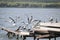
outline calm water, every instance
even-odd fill
[[[37,19],[48,22],[50,16],[51,18],[51,15],[54,19],[54,22],[57,17],[57,19],[60,23],[60,9],[48,8],[0,8],[0,25],[3,26],[4,26],[9,29],[14,30],[17,28],[18,28],[19,25],[23,25],[21,23],[22,21],[27,22],[27,16],[30,17],[31,15],[35,18],[33,19]],[[0,40],[17,40],[15,37],[14,37],[10,39],[8,38],[6,34],[7,32],[0,30]],[[16,26],[11,25],[14,24],[7,21],[11,20],[8,18],[11,17],[15,19],[16,19],[16,16],[22,17],[17,21]],[[27,38],[26,40],[33,40],[32,36],[31,38]],[[42,40],[49,40],[47,39],[39,39]],[[57,38],[57,40],[60,40],[60,38]],[[21,40],[22,40],[22,38],[18,39]],[[52,38],[52,40],[53,40],[53,39]]]

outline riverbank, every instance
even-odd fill
[[[13,8],[11,7],[22,8],[60,8],[60,2],[52,2],[48,3],[44,2],[0,2],[0,7],[9,7]]]

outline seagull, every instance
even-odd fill
[[[16,17],[19,19],[20,17],[21,16]]]
[[[12,22],[16,23],[14,19],[11,17],[8,18],[12,20],[10,21],[14,21]]]
[[[20,21],[19,18],[20,20],[20,16],[16,16],[15,22]]]
[[[33,16],[31,16],[30,23],[32,22],[33,18]]]
[[[53,16],[52,18],[51,16],[49,21],[52,23],[53,21]]]
[[[29,17],[27,19],[29,24]]]
[[[39,21],[33,26],[35,27],[42,21],[40,20],[36,20],[34,21]]]
[[[28,24],[29,24],[33,21],[33,17],[32,15],[30,19],[28,16],[27,21],[28,19]]]
[[[16,29],[16,31],[20,31],[18,30],[22,27],[20,26],[19,25],[18,29]]]
[[[24,20],[23,22],[20,22],[24,24],[25,24]]]
[[[16,21],[11,17],[8,18],[12,20],[8,21],[11,23],[12,22],[14,23],[11,25],[15,26],[16,25]]]
[[[38,20],[34,20],[33,22],[40,21]]]

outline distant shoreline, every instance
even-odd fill
[[[1,7],[0,8],[25,8],[25,7]],[[36,7],[32,7],[31,8],[35,8]],[[36,8],[40,8],[42,7],[38,7]],[[51,8],[55,8],[57,7],[53,7]],[[26,7],[27,8],[29,8],[31,7]],[[47,8],[47,7],[46,6],[46,8]],[[59,6],[59,8],[60,8],[60,7]]]
[[[9,7],[14,8],[12,7],[17,8],[60,8],[60,2],[55,3],[55,2],[50,3],[38,2],[39,3],[35,2],[0,2],[0,6],[1,8],[4,7]]]

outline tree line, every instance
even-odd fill
[[[42,3],[41,1],[41,3],[29,2],[0,2],[0,7],[13,7],[26,8],[60,8],[60,3]]]

